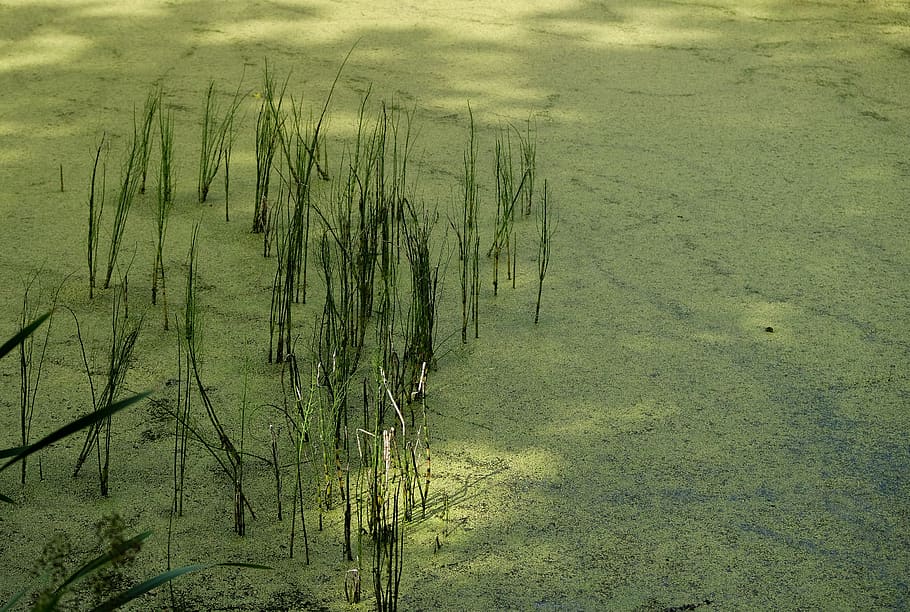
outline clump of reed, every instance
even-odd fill
[[[226,108],[222,109],[215,97],[215,82],[211,80],[206,92],[201,128],[201,143],[197,179],[197,196],[200,203],[206,202],[213,181],[216,176],[227,151],[229,157],[234,135],[233,130],[233,123],[241,100],[240,85]]]
[[[286,220],[276,265],[276,273],[274,277],[270,313],[270,338],[269,361],[274,360],[281,363],[285,354],[292,351],[292,304],[299,301],[302,293],[304,304],[306,299],[312,180],[315,171],[319,172],[318,155],[321,139],[321,132],[334,91],[350,52],[339,68],[324,101],[318,120],[308,121],[303,118],[302,103],[296,105],[292,99],[291,126],[287,126],[280,112],[281,96],[277,100],[269,89],[265,94],[276,125],[281,125],[286,128],[278,130],[279,140],[286,164],[288,197],[293,201],[293,210],[288,204]]]
[[[274,158],[278,148],[283,123],[281,108],[288,79],[280,92],[276,92],[276,85],[266,62],[263,83],[262,100],[257,117],[255,149],[256,159],[256,185],[252,233],[267,232],[268,212],[270,208],[269,191]],[[267,256],[267,247],[264,254]]]
[[[188,268],[187,274],[183,328],[179,330],[184,342],[184,350],[188,365],[187,370],[195,383],[195,390],[204,407],[209,422],[216,435],[217,442],[208,440],[200,429],[196,427],[185,417],[181,424],[183,436],[191,436],[202,444],[232,482],[234,491],[234,530],[239,535],[245,535],[245,512],[249,511],[251,517],[255,520],[255,513],[243,490],[243,462],[242,453],[234,443],[220,419],[201,377],[200,368],[200,355],[201,341],[199,311],[196,299],[197,247],[198,224],[194,229],[187,261]],[[185,449],[179,470],[185,470]]]
[[[296,356],[290,353],[285,360],[285,368],[282,373],[282,385],[288,379],[292,388],[293,410],[285,403],[283,412],[293,434],[292,438],[295,455],[295,480],[292,504],[289,550],[290,558],[294,558],[297,517],[299,516],[304,544],[305,563],[310,564],[309,545],[304,509],[304,497],[305,481],[302,468],[310,439],[310,424],[316,402],[315,395],[316,385],[314,375],[306,387],[302,384]],[[276,470],[276,481],[279,494],[279,521],[281,504],[280,498],[281,482],[278,472],[277,451],[273,450],[273,459]],[[283,395],[286,401],[288,394],[286,389]]]
[[[134,117],[134,128],[127,155],[122,165],[121,177],[111,233],[104,287],[105,289],[109,288],[111,279],[115,268],[128,216],[139,187],[141,178],[141,135]],[[92,237],[88,240],[91,244]]]
[[[148,164],[151,155],[152,133],[155,116],[159,111],[162,98],[160,86],[151,90],[147,96],[142,113],[142,122],[133,128],[138,137],[138,159],[140,179],[139,188],[139,193],[145,194]]]
[[[82,351],[83,362],[91,391],[92,405],[95,411],[107,410],[113,405],[122,388],[142,325],[142,318],[130,319],[126,311],[127,297],[126,283],[113,299],[111,317],[111,334],[105,371],[105,383],[100,395],[96,394],[90,366],[87,358],[79,324],[76,318],[77,335]],[[108,416],[89,427],[72,476],[76,477],[85,462],[95,449],[98,462],[98,472],[101,495],[106,497],[109,492],[109,484],[112,432],[112,417]]]
[[[372,570],[377,609],[384,611],[397,611],[403,565],[404,533],[403,524],[399,516],[400,481],[396,480],[394,488],[389,487],[390,503],[382,503],[379,507],[379,526],[373,549]],[[389,435],[384,435],[383,440],[383,448],[390,446]]]
[[[494,170],[496,189],[496,212],[492,244],[486,255],[493,257],[493,286],[494,296],[498,294],[499,280],[499,265],[503,251],[505,249],[507,278],[514,282],[517,248],[514,232],[515,206],[521,197],[525,183],[531,172],[531,168],[522,168],[520,179],[516,185],[513,167],[513,157],[510,132],[503,129],[496,137],[494,151]]]
[[[417,391],[423,368],[436,369],[434,347],[439,291],[439,272],[443,252],[434,257],[431,244],[432,231],[439,216],[425,209],[419,209],[409,201],[406,204],[406,219],[404,226],[406,252],[411,274],[411,299],[406,328],[405,362],[409,368],[410,393]]]
[[[450,219],[450,224],[456,235],[456,243],[460,265],[459,276],[461,291],[462,319],[461,333],[462,343],[467,344],[469,322],[474,321],[474,338],[479,336],[478,310],[479,300],[479,233],[477,217],[478,203],[478,187],[476,177],[476,166],[477,148],[473,112],[468,104],[469,122],[469,139],[463,162],[464,173],[463,178],[463,198],[459,220]]]
[[[20,443],[23,448],[29,446],[36,401],[44,365],[57,297],[55,293],[52,307],[47,317],[48,324],[44,331],[43,339],[36,338],[31,334],[24,334],[31,322],[39,318],[37,305],[32,300],[32,291],[40,273],[36,273],[27,285],[23,294],[19,333],[23,334],[23,339],[19,344],[20,402],[19,410],[20,432]],[[21,462],[20,483],[25,485],[27,472],[27,462],[24,458]],[[40,348],[36,357],[35,350],[35,341],[40,341]],[[41,462],[39,456],[39,477],[42,470]]]
[[[156,232],[155,255],[152,278],[151,299],[153,305],[157,304],[160,291],[162,301],[163,327],[166,332],[169,328],[169,317],[168,313],[164,261],[164,244],[170,212],[173,206],[173,197],[175,186],[175,178],[173,166],[173,147],[174,135],[173,120],[170,110],[164,111],[163,107],[159,112],[160,157],[154,214]],[[159,107],[163,106],[159,100]]]
[[[400,592],[400,582],[403,571],[405,522],[411,520],[415,488],[420,490],[422,499],[429,491],[429,463],[427,467],[425,486],[421,486],[415,475],[417,471],[416,455],[420,440],[420,428],[413,440],[409,441],[408,426],[383,369],[379,366],[376,372],[373,420],[370,430],[358,429],[358,445],[362,469],[358,481],[358,519],[360,526],[358,533],[370,536],[372,541],[371,570],[377,610],[396,610]],[[394,424],[386,424],[381,416],[394,411]],[[362,558],[364,545],[358,541],[358,558]]]

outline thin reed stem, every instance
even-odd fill
[[[135,126],[134,130],[139,136],[139,147],[138,160],[141,178],[139,188],[139,193],[144,194],[146,191],[146,183],[148,163],[150,158],[152,141],[151,134],[155,116],[160,107],[161,97],[161,88],[158,86],[150,91],[146,99],[143,111],[141,126]]]
[[[556,226],[552,223],[549,200],[549,191],[547,181],[544,179],[544,187],[537,214],[537,222],[539,238],[538,251],[538,287],[534,323],[538,325],[543,282],[549,266],[551,250],[551,239]]]
[[[35,342],[39,340],[31,333],[19,344],[20,370],[20,442],[22,447],[29,446],[36,399],[41,379],[53,318],[53,309],[57,300],[60,288],[55,294],[52,307],[47,326],[44,331],[44,337],[36,362],[34,352]],[[38,315],[38,310],[32,303],[30,296],[33,285],[39,278],[37,272],[26,287],[23,295],[20,325],[21,334]],[[26,485],[27,465],[27,459],[23,458],[20,463],[20,481],[22,485]],[[40,457],[39,459],[39,474],[40,472]]]
[[[93,299],[96,282],[99,238],[99,230],[103,211],[105,187],[105,170],[102,166],[101,185],[96,200],[96,191],[98,175],[98,169],[105,140],[105,134],[103,134],[96,150],[94,159],[88,203],[87,246],[87,261],[89,280],[89,299]]]

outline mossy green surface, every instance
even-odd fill
[[[532,324],[537,277],[534,218],[518,220],[518,279],[493,298],[489,261],[481,262],[480,339],[461,346],[457,267],[449,265],[439,325],[439,370],[430,374],[428,399],[433,473],[427,517],[407,524],[401,608],[411,610],[906,609],[910,604],[910,517],[908,513],[910,317],[908,269],[910,9],[898,1],[838,2],[500,2],[483,8],[467,2],[118,2],[0,3],[0,333],[15,333],[25,281],[39,269],[45,297],[63,282],[59,302],[76,310],[92,357],[102,361],[113,289],[89,301],[84,257],[87,196],[94,148],[104,130],[111,140],[107,186],[114,186],[136,108],[158,80],[174,113],[177,190],[165,247],[170,311],[179,313],[191,227],[201,220],[197,290],[203,318],[202,375],[228,429],[237,432],[245,370],[251,414],[246,449],[268,455],[268,423],[284,424],[267,406],[282,397],[278,370],[266,363],[272,259],[262,259],[260,238],[248,233],[255,187],[254,126],[264,60],[308,106],[319,108],[343,56],[356,43],[328,114],[329,160],[337,162],[364,93],[414,109],[419,132],[412,172],[423,198],[445,214],[458,193],[470,102],[478,128],[482,232],[491,226],[493,136],[500,125],[538,117],[538,177],[548,179],[559,219],[537,327]],[[126,386],[154,392],[154,399],[115,417],[110,499],[101,499],[93,471],[70,478],[81,437],[59,444],[29,464],[28,484],[20,488],[15,469],[0,474],[0,489],[18,502],[0,509],[0,603],[22,587],[51,536],[66,533],[81,559],[94,552],[93,523],[116,510],[132,534],[154,529],[132,571],[137,579],[165,570],[174,426],[163,409],[175,401],[176,341],[149,303],[155,234],[152,193],[133,203],[120,258],[130,262],[130,308],[147,314]],[[190,459],[184,516],[173,523],[173,564],[231,560],[272,565],[273,573],[221,568],[175,581],[178,600],[192,610],[345,609],[340,513],[328,513],[320,533],[315,510],[307,509],[312,564],[288,557],[289,521],[277,522],[272,475],[263,461],[247,463],[247,492],[257,512],[243,539],[232,534],[232,486],[197,445]],[[231,96],[242,76],[247,90],[231,165],[231,223],[224,223],[222,185],[216,180],[207,205],[196,203],[194,180],[204,91],[212,78],[223,97]],[[84,413],[90,401],[71,316],[58,310],[36,409],[35,438]],[[0,448],[18,444],[18,369],[14,358],[0,361]],[[301,343],[307,343],[319,299],[299,311]],[[166,587],[135,609],[169,606]],[[363,565],[364,610],[372,605],[368,558]]]

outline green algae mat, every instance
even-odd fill
[[[179,577],[127,606],[137,610],[585,610],[900,610],[910,608],[910,438],[910,255],[910,101],[910,7],[902,1],[672,0],[447,2],[5,0],[0,9],[0,339],[55,305],[54,318],[32,337],[30,442],[93,410],[110,371],[112,320],[142,327],[123,365],[114,400],[148,390],[150,396],[111,418],[74,478],[85,431],[30,457],[24,485],[19,467],[0,473],[0,492],[16,501],[0,506],[0,606],[27,588],[14,609],[25,609],[116,540],[151,531],[138,553],[73,586],[62,609],[82,609],[170,568],[223,561],[267,565],[270,571],[225,566]],[[128,154],[152,92],[160,102],[151,125],[147,188],[136,192],[121,229],[114,224]],[[0,361],[0,449],[22,446],[22,365],[18,350]],[[476,311],[462,343],[462,269],[473,279],[472,243],[461,243],[472,120],[476,158]],[[261,206],[262,112],[270,100],[280,133],[270,177],[271,244],[251,228]],[[206,99],[211,85],[215,136],[235,104],[228,136],[212,145],[221,162],[202,204],[198,188]],[[160,263],[156,259],[162,116],[171,122],[173,187]],[[296,260],[307,277],[306,300],[287,297],[288,267],[297,203],[310,212],[308,241]],[[545,179],[554,229],[538,324],[533,323],[539,282],[539,207]],[[365,243],[362,202],[395,202],[389,233]],[[99,278],[89,299],[88,218],[95,153]],[[367,252],[344,248],[372,244],[376,254],[375,278],[346,274]],[[535,145],[532,214],[524,214],[526,142]],[[495,169],[498,141],[501,160],[511,160],[511,192]],[[108,289],[102,286],[113,238],[120,246]],[[327,278],[371,287],[372,303],[342,298],[365,295]],[[281,360],[269,349],[278,323],[286,325]],[[431,348],[409,342],[427,323],[431,311]],[[515,217],[504,221],[502,190],[516,197]],[[152,305],[152,281],[164,268],[166,289]],[[189,354],[187,301],[199,319]],[[436,279],[412,273],[418,259]],[[98,487],[105,456],[107,495]]]

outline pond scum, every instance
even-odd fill
[[[173,434],[171,524],[184,514],[189,444],[199,444],[232,484],[234,531],[243,537],[248,520],[272,520],[256,513],[244,487],[244,466],[252,458],[266,461],[274,480],[278,521],[287,519],[288,555],[310,562],[309,538],[328,513],[341,514],[339,540],[348,566],[343,593],[350,604],[372,599],[378,610],[397,610],[401,577],[406,568],[405,534],[409,523],[426,516],[433,480],[428,402],[429,377],[437,367],[439,305],[447,265],[457,258],[462,344],[479,337],[480,249],[478,150],[473,113],[467,108],[470,127],[463,159],[461,197],[441,221],[439,211],[422,201],[408,167],[415,140],[412,114],[384,102],[372,111],[368,93],[362,97],[353,140],[339,145],[340,157],[330,163],[324,134],[327,115],[346,57],[316,115],[287,93],[290,76],[280,85],[266,63],[255,130],[255,190],[251,223],[253,233],[262,235],[262,256],[274,260],[265,351],[284,401],[269,406],[283,426],[271,426],[267,448],[251,448],[244,429],[248,407],[244,380],[239,432],[230,430],[221,419],[223,409],[210,394],[199,356],[205,344],[198,290],[198,224],[193,231],[185,267],[182,310],[168,312],[164,262],[169,214],[175,206],[174,125],[163,84],[153,87],[138,120],[134,113],[132,137],[120,169],[103,290],[114,291],[106,370],[98,397],[80,333],[79,338],[94,411],[36,443],[29,438],[35,398],[40,380],[44,351],[34,353],[31,335],[44,319],[26,293],[18,335],[4,346],[4,355],[18,345],[21,365],[21,436],[3,469],[21,460],[21,481],[27,477],[25,457],[82,428],[87,432],[74,471],[96,460],[101,496],[109,496],[113,414],[144,396],[125,397],[122,389],[139,333],[171,333],[176,344],[176,402],[166,403]],[[518,258],[516,222],[535,213],[539,246],[534,323],[538,323],[543,282],[550,258],[552,204],[547,182],[535,193],[537,132],[532,118],[520,129],[504,126],[496,134],[492,168],[495,181],[493,228],[488,228],[493,294],[499,292],[501,260],[514,289]],[[120,517],[108,516],[98,525],[107,551],[74,571],[60,571],[65,552],[46,547],[46,575],[14,596],[1,610],[27,605],[44,611],[84,602],[91,587],[98,609],[113,609],[181,575],[224,563],[171,568],[169,533],[167,572],[125,590],[115,576],[130,562],[148,533],[127,537]],[[158,325],[130,313],[129,269],[117,263],[131,205],[145,191],[150,157],[157,165],[155,190],[151,306],[161,311]],[[242,92],[240,87],[221,105],[212,81],[205,92],[196,194],[204,203],[220,170],[224,180],[225,220],[229,221],[230,162]],[[89,183],[86,240],[88,297],[95,299],[99,241],[104,211],[106,171],[102,158],[111,141],[103,135],[96,149]],[[310,274],[317,276],[322,295],[314,295]],[[285,494],[291,493],[290,515],[284,512]],[[261,570],[259,564],[227,563]],[[170,606],[179,607],[172,588]]]

